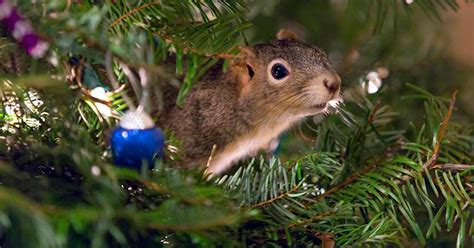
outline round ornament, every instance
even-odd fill
[[[140,169],[144,163],[151,168],[153,164],[154,159],[163,157],[163,150],[165,141],[165,137],[160,129],[154,126],[152,119],[145,113],[141,111],[128,111],[122,118],[120,122],[119,127],[114,130],[111,137],[111,146],[114,163],[120,166],[131,167],[131,168]]]

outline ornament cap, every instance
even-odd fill
[[[151,117],[146,113],[142,111],[128,111],[122,116],[119,126],[125,129],[137,129],[141,130],[153,128],[154,127],[154,123]]]

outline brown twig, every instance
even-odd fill
[[[474,165],[460,164],[438,164],[434,166],[431,168],[436,169],[446,170],[457,171],[461,171],[470,169],[474,169]]]
[[[254,205],[249,206],[246,208],[255,208],[264,206],[283,198],[287,196],[287,195],[292,193],[299,189],[299,185],[298,185],[296,186],[290,190],[279,195],[275,197],[265,201],[259,203]]]
[[[288,225],[288,228],[293,228],[295,227],[304,225],[312,223],[314,221],[319,220],[325,217],[335,213],[335,211],[327,211],[329,212],[325,212],[314,215],[309,218],[299,221],[292,223]]]
[[[179,44],[181,49],[183,49],[183,52],[188,53],[194,53],[203,56],[207,58],[230,59],[242,59],[246,58],[245,56],[226,53],[206,53],[194,48],[186,46],[180,42],[177,41],[170,36],[168,35],[164,32],[160,32],[156,34],[161,37],[166,43],[171,44]]]
[[[191,197],[188,195],[183,195],[179,193],[173,191],[165,187],[164,187],[157,183],[144,179],[139,179],[138,181],[148,188],[160,194],[167,195],[172,195],[176,196],[180,200],[187,203],[192,204],[205,205],[209,203],[208,199],[202,198],[195,198]]]
[[[304,206],[307,206],[316,202],[318,202],[340,190],[344,188],[348,185],[352,183],[361,177],[371,172],[375,169],[376,169],[378,165],[381,160],[377,161],[377,162],[370,165],[363,169],[363,171],[358,173],[355,173],[348,177],[346,180],[339,184],[333,187],[324,193],[315,197],[315,198],[311,199],[309,203]]]
[[[431,157],[424,165],[423,163],[423,169],[431,169],[436,163],[439,156],[441,144],[443,139],[450,119],[453,111],[456,100],[457,90],[453,92],[450,103],[448,111],[444,117],[437,135],[437,141],[434,147],[432,156]]]
[[[152,6],[161,2],[159,1],[154,1],[156,2],[147,3],[133,9],[116,19],[109,27],[109,30],[116,26],[117,25],[124,19],[133,14],[141,10]]]
[[[368,126],[372,124],[375,118],[375,116],[377,112],[380,108],[381,106],[381,102],[379,101],[378,100],[375,104],[375,105],[367,121],[365,126]]]
[[[184,232],[209,230],[209,229],[218,227],[227,226],[234,224],[237,220],[238,216],[234,215],[230,215],[230,217],[226,216],[221,217],[216,220],[198,223],[196,224],[163,224],[153,223],[147,224],[148,228],[154,229],[162,231]]]

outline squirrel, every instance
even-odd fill
[[[222,174],[240,160],[256,154],[261,149],[275,149],[278,143],[278,136],[283,132],[300,121],[306,116],[315,115],[326,110],[329,101],[339,98],[341,79],[332,67],[324,51],[317,47],[299,41],[291,31],[281,30],[277,35],[277,40],[264,44],[239,48],[241,57],[230,61],[228,72],[223,72],[221,63],[214,66],[196,83],[184,102],[183,107],[175,106],[176,94],[165,92],[165,103],[170,103],[160,115],[158,125],[173,132],[182,143],[184,150],[181,165],[188,167],[208,165],[204,174],[211,176]]]

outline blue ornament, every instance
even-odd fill
[[[151,167],[155,158],[161,158],[163,155],[163,150],[165,141],[165,137],[160,129],[154,126],[153,122],[149,116],[146,113],[137,111],[129,111],[121,119],[119,127],[113,130],[111,140],[111,144],[113,159],[116,165],[140,169],[143,163],[147,163]]]

